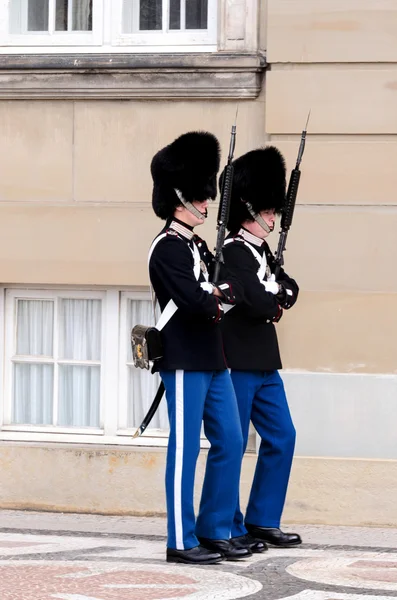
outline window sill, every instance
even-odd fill
[[[257,97],[261,88],[262,74],[266,67],[266,61],[262,54],[218,53],[166,54],[151,53],[121,54],[42,54],[0,55],[0,99],[195,99],[204,98],[233,99],[237,98],[252,99]]]
[[[0,444],[6,442],[37,443],[56,443],[84,445],[112,446],[149,447],[167,447],[168,443],[168,436],[166,432],[157,430],[147,431],[145,435],[135,439],[131,438],[135,430],[130,432],[125,431],[121,434],[115,435],[105,435],[104,432],[94,434],[80,433],[61,433],[54,431],[50,432],[28,431],[17,431],[7,430],[4,428],[0,433]],[[203,449],[209,449],[209,443],[206,438],[201,438],[200,447]]]

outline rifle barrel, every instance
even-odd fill
[[[214,271],[212,280],[215,284],[218,281],[220,272],[220,267],[223,262],[223,257],[222,250],[226,233],[226,228],[229,216],[233,177],[234,168],[232,164],[235,146],[236,136],[236,122],[232,125],[231,132],[231,136],[229,148],[229,153],[226,166],[224,170],[220,202],[218,211],[217,224],[217,236],[216,245],[214,251]],[[237,121],[237,117],[238,107],[237,106],[236,117]]]
[[[311,111],[309,111],[305,128],[302,132],[300,144],[295,169],[292,170],[287,192],[285,208],[282,215],[281,222],[281,228],[278,246],[275,256],[276,264],[275,273],[276,279],[278,276],[281,268],[284,263],[284,258],[283,254],[286,249],[286,243],[288,232],[291,226],[296,202],[301,173],[299,168],[304,153],[307,131],[307,129]]]

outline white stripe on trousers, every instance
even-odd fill
[[[175,526],[176,548],[179,550],[184,550],[182,514],[182,475],[183,461],[184,439],[184,370],[176,370],[175,375],[175,428],[176,442],[174,482],[174,516]]]

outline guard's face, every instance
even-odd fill
[[[203,217],[200,219],[193,214],[186,208],[182,205],[176,207],[175,215],[178,219],[192,227],[203,224],[206,218],[207,214],[208,200],[202,201],[193,201],[192,204],[199,212],[203,213]]]
[[[195,224],[199,225],[204,223],[208,213],[207,209],[208,207],[209,202],[207,199],[203,201],[194,201],[192,202],[193,206],[194,206],[203,214],[203,218],[201,219],[196,218],[195,216],[190,213],[193,220],[194,219],[195,220]]]
[[[260,212],[261,217],[262,217],[268,226],[270,227],[271,231],[273,231],[275,224],[276,218],[276,214],[274,209],[268,209],[270,210],[265,210]]]
[[[276,218],[276,214],[274,209],[270,209],[268,210],[264,210],[259,213],[262,218],[269,227],[271,231],[269,233],[264,230],[256,221],[250,222],[245,222],[244,227],[254,235],[261,239],[264,239],[274,230]]]

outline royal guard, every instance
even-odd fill
[[[205,242],[194,233],[194,228],[205,222],[209,201],[216,198],[216,179],[220,161],[219,143],[212,134],[205,132],[188,132],[154,155],[151,166],[153,181],[153,208],[156,215],[167,222],[152,244],[149,262],[150,279],[162,312],[163,323],[161,331],[164,357],[154,362],[154,370],[159,372],[165,388],[170,426],[166,471],[166,489],[168,528],[167,561],[197,564],[211,564],[226,559],[240,559],[251,555],[250,549],[236,547],[229,541],[237,501],[243,446],[240,421],[235,394],[223,352],[220,324],[224,316],[223,301],[234,305],[238,299],[239,283],[222,280],[215,285],[211,283],[212,256]],[[200,449],[200,435],[203,422],[206,436],[210,443],[199,513],[196,521],[193,503],[193,494],[196,464]]]
[[[225,241],[223,252],[226,269],[243,284],[244,301],[227,312],[222,325],[225,352],[237,398],[245,450],[251,421],[261,439],[255,474],[245,515],[244,517],[237,502],[232,532],[234,544],[251,542],[250,549],[255,552],[264,550],[257,547],[258,539],[276,546],[293,546],[302,543],[297,533],[285,533],[280,528],[280,521],[284,505],[295,444],[295,431],[279,371],[282,367],[275,324],[280,320],[284,309],[290,309],[296,302],[299,289],[297,283],[282,270],[276,269],[274,258],[265,239],[274,229],[277,214],[283,210],[286,197],[286,172],[284,158],[275,146],[250,151],[233,162],[234,174],[228,229],[230,233]]]

